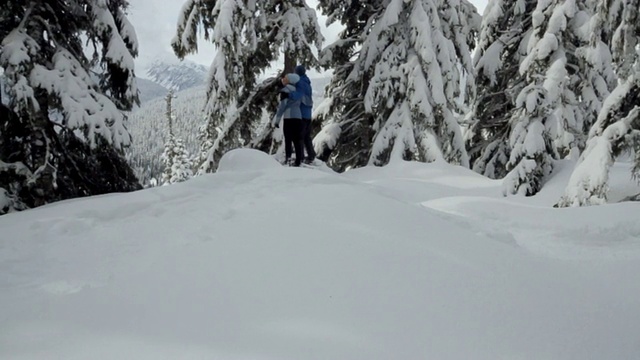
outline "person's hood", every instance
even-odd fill
[[[289,73],[291,74],[287,74],[286,76],[290,84],[294,85],[298,83],[300,80],[300,76],[294,73]]]
[[[299,75],[300,76],[306,75],[306,67],[305,69],[304,65],[297,65],[295,69],[295,73]]]

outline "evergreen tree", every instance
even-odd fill
[[[582,11],[584,21],[574,21],[574,27],[577,27],[576,33],[581,44],[575,51],[577,62],[576,70],[572,72],[572,79],[571,83],[576,94],[579,98],[579,107],[582,117],[576,121],[572,130],[573,144],[582,152],[585,148],[590,130],[596,121],[605,100],[616,85],[616,77],[614,71],[614,65],[611,52],[607,43],[611,36],[603,13],[600,9],[604,4],[599,0],[588,0],[580,5],[586,10]],[[566,148],[569,144],[563,144]]]
[[[619,79],[626,80],[637,74],[637,47],[640,46],[639,20],[639,9],[640,1],[636,0],[605,0],[600,2],[599,7],[599,12],[605,27],[604,33],[610,36],[611,47],[615,66],[616,74]]]
[[[587,147],[573,173],[563,196],[557,205],[562,207],[601,204],[607,201],[609,171],[617,156],[627,152],[635,154],[635,164],[631,173],[638,178],[640,171],[640,50],[637,46],[640,42],[640,0],[612,0],[603,2],[598,8],[601,19],[607,19],[601,23],[612,25],[613,31],[603,30],[604,34],[612,34],[611,40],[617,73],[623,80],[605,101],[597,120],[590,132]]]
[[[181,58],[197,51],[197,30],[202,27],[205,38],[216,45],[218,51],[211,65],[208,90],[207,117],[207,129],[202,132],[211,146],[207,152],[206,160],[200,166],[199,173],[214,171],[222,154],[230,149],[247,145],[254,139],[265,107],[274,112],[276,104],[276,90],[279,85],[277,77],[270,78],[258,85],[257,77],[284,53],[288,68],[297,61],[313,67],[318,62],[313,54],[321,48],[322,36],[314,10],[308,7],[304,0],[188,0],[183,7],[178,23],[177,34],[173,41],[174,52]],[[260,134],[261,141],[253,144],[259,148],[271,138],[266,135]]]
[[[473,75],[470,53],[475,41],[474,37],[479,25],[479,18],[474,7],[466,1],[422,0],[390,0],[340,5],[333,1],[320,1],[320,7],[329,10],[329,19],[341,19],[347,28],[336,43],[324,52],[338,68],[330,86],[329,111],[324,114],[328,125],[315,140],[324,159],[341,143],[349,148],[337,150],[332,162],[338,169],[354,166],[383,165],[395,158],[430,162],[439,159],[466,166],[468,161],[459,125],[459,115],[465,110],[459,103],[461,82],[466,74],[465,93],[472,94]],[[341,137],[357,140],[347,144],[341,141]],[[363,102],[359,104],[357,97],[364,97]],[[347,55],[357,55],[354,61]]]
[[[323,125],[319,134],[315,137],[314,142],[319,159],[330,162],[332,167],[340,171],[356,166],[367,165],[374,135],[373,127],[374,121],[373,116],[365,111],[363,100],[371,78],[371,74],[365,73],[358,78],[351,76],[357,62],[352,59],[356,58],[375,20],[384,7],[384,1],[378,0],[365,2],[333,0],[319,0],[319,7],[323,13],[327,15],[329,23],[340,21],[344,28],[336,42],[327,46],[320,55],[323,67],[333,69],[332,79],[326,90],[326,100],[316,109],[314,121]]]
[[[504,179],[504,194],[515,194],[534,195],[540,190],[547,176],[552,172],[554,159],[566,154],[573,148],[579,151],[582,143],[580,139],[585,130],[585,124],[591,123],[580,103],[580,88],[593,81],[590,77],[599,72],[591,68],[589,62],[580,60],[578,48],[587,45],[590,9],[587,2],[583,0],[547,0],[538,2],[532,16],[532,32],[528,42],[527,53],[520,66],[520,73],[526,77],[526,85],[520,92],[516,100],[516,110],[511,117],[511,129],[509,144],[511,151],[507,168],[510,172]],[[581,99],[587,102],[597,101],[597,94],[592,94],[588,99]]]
[[[492,0],[486,8],[479,43],[479,50],[475,57],[477,94],[471,115],[472,123],[468,144],[473,170],[492,178],[503,178],[508,174],[507,165],[511,156],[510,136],[513,130],[510,119],[519,120],[515,114],[517,97],[530,82],[532,74],[551,91],[546,95],[552,103],[549,110],[554,119],[548,121],[548,134],[551,143],[560,156],[566,155],[573,149],[580,152],[584,147],[586,136],[615,80],[611,65],[611,56],[605,43],[596,17],[592,17],[597,1],[583,0],[564,2],[540,2],[528,0]],[[537,51],[536,46],[546,46],[542,38],[547,32],[549,39],[554,38],[559,42],[558,47],[537,73],[530,73],[528,80],[526,71],[531,69],[527,65],[524,73],[519,71],[523,60],[532,61],[529,50]],[[534,9],[538,17],[537,28],[533,28]],[[558,58],[566,63],[563,69],[559,67]],[[560,25],[561,29],[552,29],[550,25]],[[529,41],[538,43],[529,49]],[[533,31],[538,35],[531,38]]]
[[[165,144],[165,150],[161,157],[165,167],[162,177],[162,185],[168,185],[189,180],[193,175],[192,166],[192,162],[183,142],[181,138],[176,138],[173,131],[173,118],[172,105],[173,91],[170,91],[165,98],[166,104],[166,117],[168,121],[168,138]]]
[[[180,138],[176,138],[171,132],[165,145],[165,150],[161,158],[166,167],[162,177],[162,185],[168,185],[188,180],[193,177],[192,162],[183,142]]]
[[[473,102],[471,117],[470,137],[467,145],[473,170],[496,180],[505,177],[507,173],[507,164],[510,156],[509,135],[511,131],[510,120],[516,110],[516,98],[525,85],[525,78],[518,70],[527,53],[527,46],[531,31],[531,16],[537,1],[527,0],[490,0],[485,10],[476,53],[474,58],[476,95]]]
[[[197,138],[199,146],[199,151],[197,157],[194,159],[196,167],[199,164],[205,164],[209,156],[209,153],[213,145],[213,140],[211,140],[216,138],[216,134],[212,134],[208,125],[207,119],[205,119],[203,124],[199,127],[198,132]]]
[[[130,139],[122,110],[129,110],[138,99],[133,67],[133,58],[137,53],[137,42],[134,30],[124,12],[128,4],[126,0],[102,0],[47,2],[9,0],[4,2],[0,14],[0,67],[3,71],[5,87],[0,105],[0,213],[37,206],[57,200],[117,191],[128,191],[141,188],[122,154],[122,149],[130,144]],[[87,57],[83,46],[85,42],[92,46],[92,57]]]

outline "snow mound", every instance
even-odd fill
[[[224,154],[219,163],[218,172],[235,172],[254,171],[274,169],[281,169],[282,167],[272,156],[260,151],[252,149],[235,149]]]
[[[614,204],[583,209],[554,209],[528,198],[502,198],[499,181],[486,180],[462,168],[441,164],[398,163],[384,168],[370,168],[337,174],[314,169],[285,169],[267,155],[253,150],[234,150],[223,156],[220,173],[200,176],[183,183],[135,192],[72,200],[0,217],[0,359],[134,359],[138,360],[201,359],[311,360],[465,359],[482,360],[509,359],[635,359],[640,351],[640,283],[635,275],[640,272],[640,228],[636,203]],[[559,193],[566,184],[558,180],[554,186]]]

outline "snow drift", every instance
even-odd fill
[[[500,183],[443,163],[425,164],[399,162],[383,168],[367,168],[340,175],[317,170],[280,167],[270,157],[248,150],[230,152],[220,163],[221,172],[167,187],[68,201],[0,217],[0,358],[21,359],[331,359],[631,359],[640,354],[640,281],[640,228],[637,205],[631,203],[578,209],[553,209],[541,199],[501,198]],[[558,190],[554,202],[565,184],[549,185]]]

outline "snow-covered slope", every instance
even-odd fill
[[[132,136],[132,145],[126,151],[128,161],[133,168],[139,180],[146,185],[152,177],[158,180],[163,170],[163,166],[160,157],[164,149],[164,145],[168,135],[168,123],[166,117],[166,102],[164,98],[157,98],[144,104],[129,115],[128,128]],[[176,115],[173,124],[174,134],[183,140],[188,151],[193,154],[197,151],[199,144],[197,139],[199,127],[204,123],[203,109],[206,101],[206,90],[201,86],[176,93],[172,103],[172,107]]]
[[[141,78],[137,78],[137,84],[139,92],[139,97],[141,104],[145,103],[151,100],[163,97],[168,93],[168,89],[150,80]]]
[[[280,167],[269,155],[242,149],[225,155],[218,173],[168,187],[63,202],[0,218],[0,358],[7,359],[430,359],[635,359],[640,352],[640,281],[640,227],[637,204],[629,203],[577,209],[552,209],[544,199],[502,198],[499,183],[447,164],[396,163],[384,168],[366,168],[337,175],[322,167],[316,170]]]

